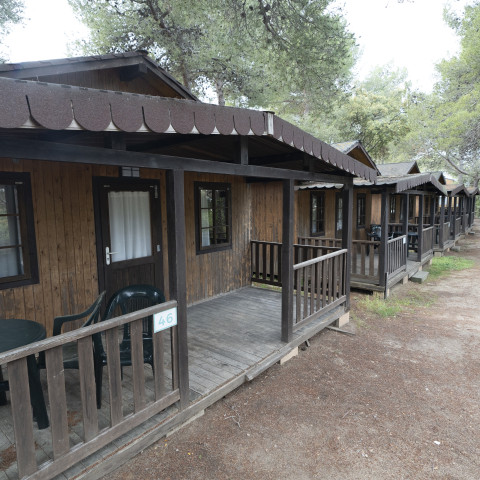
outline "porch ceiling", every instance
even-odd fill
[[[248,156],[248,165],[273,167],[350,177],[357,176],[374,182],[377,172],[269,112],[265,112],[206,104],[187,100],[171,99],[37,82],[0,78],[0,138],[17,139],[104,148],[106,136],[119,137],[119,150],[157,154],[220,162],[237,163],[241,136],[247,138]]]

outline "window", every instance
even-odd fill
[[[38,282],[38,268],[37,263],[30,178],[28,173],[6,173],[0,172],[0,288],[9,288]]]
[[[324,235],[325,230],[324,229],[325,203],[325,194],[322,192],[311,192],[311,231],[312,235]]]
[[[337,238],[341,238],[343,230],[343,198],[341,193],[336,193],[335,218],[336,219],[335,226],[335,237]]]
[[[221,250],[231,247],[231,185],[219,183],[203,183],[195,182],[196,219],[197,243],[197,253]]]
[[[390,215],[389,222],[391,223],[395,223],[396,217],[396,205],[397,197],[392,195],[390,201]]]
[[[357,196],[357,228],[364,228],[365,226],[366,214],[366,195],[364,194],[360,194],[360,192]]]

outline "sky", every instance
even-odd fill
[[[444,4],[448,3],[456,10],[463,11],[464,6],[473,0],[335,0],[338,4],[343,6],[349,30],[355,34],[361,53],[356,69],[358,78],[363,78],[376,66],[392,63],[394,67],[406,67],[413,87],[429,93],[435,81],[435,64],[442,59],[451,57],[459,52],[459,42],[453,31],[444,24],[442,16]],[[87,29],[76,20],[66,0],[25,0],[27,20],[24,25],[15,26],[1,48],[1,53],[11,62],[17,62],[69,57],[68,43],[79,38],[87,38]]]

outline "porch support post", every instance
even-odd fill
[[[282,252],[281,256],[282,266],[281,271],[282,293],[282,318],[281,337],[282,341],[287,343],[292,340],[293,324],[293,278],[294,274],[293,265],[294,260],[293,249],[294,223],[294,180],[283,180],[283,208],[282,231]]]
[[[419,195],[419,207],[418,228],[418,232],[417,255],[417,262],[421,262],[423,251],[423,226],[424,204],[424,197],[423,195]]]
[[[435,209],[437,197],[434,193],[431,197],[430,208],[429,217],[430,215],[430,226],[434,226],[435,224]]]
[[[466,196],[463,196],[462,199],[462,233],[466,233],[467,231],[467,200],[468,200]]]
[[[452,212],[452,197],[448,195],[447,200],[448,213],[448,217],[450,224],[449,235],[449,239],[454,239],[453,231]],[[453,238],[452,236],[453,234]]]
[[[453,231],[452,229],[453,235],[453,239],[456,240],[457,234],[456,222],[457,216],[457,197],[452,197],[453,207]]]
[[[379,280],[379,285],[385,287],[386,287],[386,282],[387,260],[386,262],[388,235],[388,227],[389,205],[389,200],[390,194],[385,188],[381,195],[381,233],[379,253],[379,262],[378,266]]]
[[[445,198],[444,196],[440,196],[441,200],[440,212],[439,233],[439,247],[443,252],[445,240],[444,235],[445,212]]]
[[[402,230],[403,228],[403,233],[406,237],[406,258],[408,262],[409,241],[408,230],[409,220],[408,216],[409,210],[409,195],[408,193],[404,195],[403,210],[402,214],[403,216],[403,225]]]
[[[345,270],[344,275],[346,298],[346,311],[350,311],[350,288],[351,266],[351,259],[353,220],[353,180],[349,179],[344,185],[342,195],[343,195],[342,202],[342,212],[343,216],[342,221],[343,228],[342,229],[342,249],[347,249]]]
[[[189,401],[188,345],[187,340],[187,318],[186,275],[185,207],[184,196],[184,170],[166,170],[166,196],[169,274],[169,286],[170,298],[177,300],[177,337],[178,387],[180,391],[180,409],[187,408]]]

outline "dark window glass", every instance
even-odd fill
[[[196,197],[197,251],[208,251],[219,250],[231,246],[231,188],[230,184],[202,183],[195,183]]]
[[[325,196],[323,192],[311,192],[311,231],[312,235],[324,235],[325,230],[324,228],[325,206]]]
[[[38,274],[33,217],[33,208],[31,198],[31,191],[29,173],[9,173],[0,172],[0,288],[8,288],[38,282]]]

